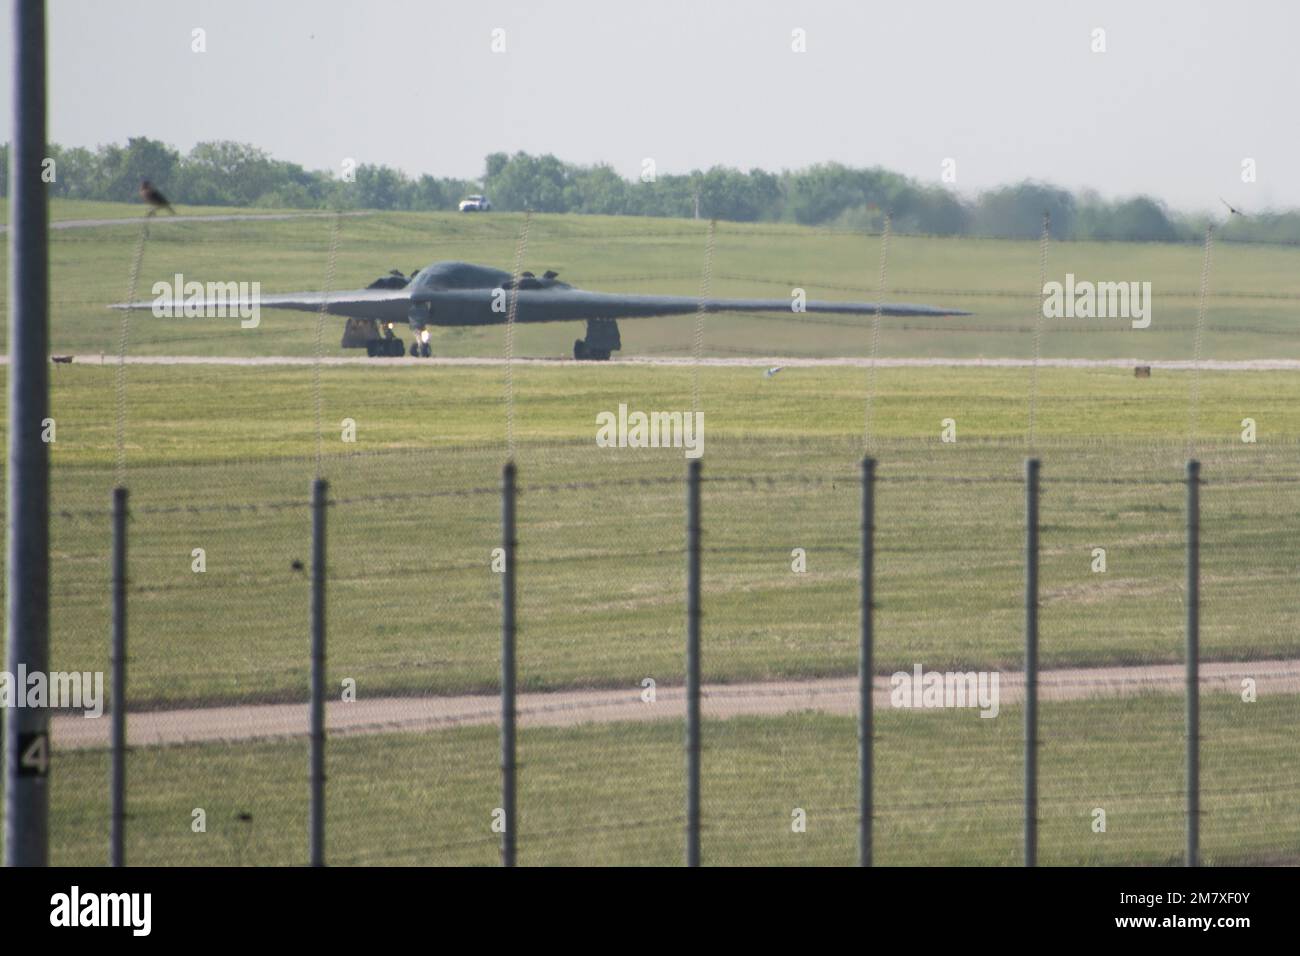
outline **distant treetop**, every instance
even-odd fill
[[[1075,193],[1044,183],[1028,181],[987,190],[971,200],[937,184],[925,183],[879,167],[861,168],[829,163],[775,173],[753,168],[746,172],[721,166],[679,174],[647,175],[628,181],[607,164],[584,166],[565,162],[552,155],[494,153],[487,156],[481,182],[421,174],[416,179],[388,166],[363,163],[335,171],[313,171],[272,157],[256,146],[228,141],[200,142],[185,155],[159,141],[135,136],[124,145],[110,144],[95,148],[50,146],[57,173],[49,194],[70,199],[134,201],[142,179],[154,182],[176,205],[453,211],[470,194],[485,193],[498,210],[664,217],[699,217],[741,222],[787,222],[868,232],[880,231],[887,210],[894,232],[1036,239],[1047,212],[1053,238],[1134,241],[1196,240],[1204,233],[1207,215],[1175,213],[1146,195],[1109,202],[1090,190]],[[1225,239],[1300,243],[1300,209],[1233,216],[1218,229]],[[0,146],[0,196],[7,190],[9,146]]]

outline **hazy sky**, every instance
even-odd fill
[[[955,159],[956,187],[964,192],[1030,177],[1118,196],[1145,191],[1185,210],[1217,206],[1219,195],[1243,207],[1300,206],[1300,117],[1296,107],[1300,5],[1289,0],[905,2],[655,0],[633,4],[604,0],[536,0],[529,2],[410,0],[50,0],[51,140],[89,146],[145,134],[185,150],[202,140],[235,138],[311,168],[340,169],[344,158],[388,164],[412,173],[478,177],[491,151],[551,152],[570,162],[606,161],[630,179],[651,156],[662,174],[718,164],[775,170],[831,160],[890,168],[939,183],[944,158]],[[10,1],[4,0],[0,93],[7,140],[12,117]],[[1241,163],[1254,158],[1258,182],[1242,183]],[[193,29],[206,30],[206,53],[191,52]],[[1094,28],[1104,28],[1106,52],[1092,53]],[[806,53],[791,51],[795,29],[806,31]],[[494,29],[504,30],[505,52],[491,51]]]

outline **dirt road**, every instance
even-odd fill
[[[305,737],[308,725],[306,704],[276,704],[184,709],[135,713],[128,716],[128,742],[133,747]],[[331,735],[431,731],[463,726],[499,724],[500,700],[487,694],[441,697],[390,697],[327,704],[327,730]],[[517,705],[520,727],[535,727],[683,718],[685,707],[682,687],[657,687],[654,703],[643,701],[641,688],[567,691],[519,694]],[[858,685],[854,678],[705,685],[701,707],[705,718],[722,719],[743,715],[777,715],[811,710],[844,715],[857,713]],[[1183,665],[1145,666],[1044,670],[1039,677],[1039,700],[1047,701],[1182,692],[1185,677]],[[1258,696],[1300,693],[1300,659],[1243,663],[1206,663],[1200,668],[1201,693],[1240,693],[1243,678],[1255,679]],[[53,719],[52,736],[56,749],[106,748],[110,719],[60,715]],[[1023,698],[1023,672],[999,672],[1000,707],[1011,706]],[[873,683],[874,707],[890,708],[890,678],[880,676]]]

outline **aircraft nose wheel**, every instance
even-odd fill
[[[431,345],[425,341],[420,347],[420,355],[424,358],[431,358]]]

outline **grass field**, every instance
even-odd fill
[[[961,307],[976,313],[966,318],[883,320],[879,355],[1032,357],[1040,253],[1036,242],[894,236],[890,244],[886,297],[894,300]],[[1134,331],[1126,320],[1052,320],[1044,325],[1040,348],[1045,356],[1191,358],[1203,253],[1198,244],[1057,243],[1048,251],[1048,278],[1152,282],[1154,302],[1151,328]],[[524,269],[557,269],[567,281],[593,289],[695,295],[700,289],[707,223],[684,220],[543,215],[532,220]],[[327,270],[332,221],[318,218],[282,222],[174,223],[164,216],[153,220],[136,293],[138,300],[151,300],[153,283],[182,273],[188,281],[259,281],[264,294],[321,289]],[[797,286],[811,298],[874,299],[878,292],[879,237],[774,224],[719,224],[712,270],[714,295],[788,297]],[[1300,248],[1220,243],[1214,253],[1202,354],[1208,358],[1300,357],[1300,338],[1294,334],[1300,309]],[[359,288],[395,267],[405,272],[447,258],[511,268],[522,223],[521,215],[380,213],[342,219],[334,288]],[[116,352],[119,317],[103,307],[127,299],[136,228],[115,226],[52,233],[53,306],[52,343],[55,352]],[[306,355],[314,352],[314,317],[266,310],[260,328],[242,331],[234,320],[136,318],[129,347],[136,354]],[[703,345],[707,355],[863,355],[871,348],[869,319],[782,315],[710,317]],[[676,318],[623,322],[624,354],[690,354],[691,320]],[[520,328],[516,347],[521,355],[568,355],[582,325],[561,323]],[[501,354],[502,329],[438,330],[432,342],[436,355]],[[140,216],[138,205],[66,204],[54,204],[55,218]],[[336,354],[341,329],[335,321],[325,335],[326,354]]]
[[[1137,380],[1129,369],[849,368],[670,367],[611,364],[514,369],[519,505],[519,683],[532,691],[682,680],[685,462],[681,451],[596,448],[596,414],[617,409],[689,410],[697,386],[705,421],[703,678],[710,683],[853,674],[857,662],[859,486],[868,393],[880,481],[877,498],[877,669],[1018,669],[1022,653],[1023,458],[1043,459],[1041,659],[1045,667],[1180,661],[1183,647],[1184,459],[1202,459],[1202,657],[1214,660],[1300,657],[1300,376],[1281,372],[1165,372]],[[307,494],[317,457],[317,373],[310,367],[126,366],[125,481],[130,489],[130,693],[132,707],[301,700],[307,691]],[[330,480],[329,685],[355,679],[359,696],[491,691],[497,688],[500,580],[489,565],[500,536],[498,482],[507,447],[504,368],[374,364],[320,369],[321,473]],[[53,235],[53,351],[108,354],[105,362],[53,366],[52,666],[99,671],[108,665],[108,505],[116,448],[115,354],[121,316],[103,307],[126,297],[135,226],[64,230]],[[1044,860],[1173,863],[1180,845],[1181,700],[1173,695],[1045,706]],[[681,727],[668,723],[527,730],[523,736],[523,862],[676,862],[680,856]],[[706,730],[706,858],[712,862],[850,863],[853,850],[853,723],[839,717],[807,715],[712,722]],[[331,858],[336,862],[493,862],[494,730],[341,739],[331,744]],[[1014,863],[1018,858],[1018,710],[993,721],[967,714],[881,714],[880,858],[889,863]],[[297,862],[303,858],[305,743],[142,748],[131,756],[132,861]],[[881,357],[1033,356],[1037,243],[894,237],[889,250],[888,299],[970,307],[971,318],[883,323]],[[1228,694],[1206,700],[1206,850],[1215,862],[1294,860],[1300,855],[1294,804],[1294,696],[1245,705]],[[1200,246],[1061,243],[1050,248],[1048,276],[1153,282],[1153,326],[1134,332],[1122,320],[1043,325],[1042,356],[1177,359],[1193,356]],[[706,223],[541,215],[532,222],[525,268],[552,268],[587,288],[697,293]],[[152,225],[136,297],[161,278],[259,280],[265,292],[319,289],[326,271],[330,223],[320,220]],[[720,224],[711,290],[716,294],[874,298],[880,238],[781,226]],[[1215,248],[1201,358],[1300,358],[1300,248],[1226,245]],[[510,267],[521,217],[379,214],[342,220],[336,287],[359,287],[387,270],[454,258]],[[131,319],[127,351],[143,355],[312,355],[315,318],[266,312],[257,331],[209,320]],[[866,355],[871,323],[779,316],[709,318],[703,352],[720,356]],[[60,753],[53,798],[58,861],[95,861],[102,852],[105,755]],[[690,354],[691,318],[623,323],[624,355]],[[519,328],[518,355],[567,355],[579,324]],[[436,354],[499,356],[503,332],[439,330]],[[1109,835],[1091,834],[1088,814],[1114,807]],[[190,834],[190,810],[209,807],[209,834]],[[792,807],[809,809],[808,834],[788,832]],[[940,441],[942,420],[956,421],[957,442]],[[793,549],[807,551],[807,573],[791,570]],[[1254,419],[1258,441],[1242,443],[1244,418]],[[342,420],[356,422],[356,443],[342,441]],[[1094,572],[1094,548],[1106,548],[1107,570]],[[340,354],[330,325],[324,354]]]
[[[126,219],[142,217],[148,211],[144,203],[124,203],[90,200],[51,199],[49,209],[50,222],[89,219]],[[177,215],[221,215],[287,213],[308,212],[310,210],[289,210],[253,207],[205,206],[176,205]],[[7,197],[0,197],[0,219],[7,223],[9,210]]]
[[[1172,695],[1045,705],[1042,715],[1040,859],[1043,864],[1177,864],[1183,841],[1181,699]],[[683,859],[681,724],[667,722],[527,730],[521,736],[519,860],[524,865],[676,865]],[[856,741],[854,720],[805,713],[782,718],[737,718],[705,725],[703,767],[703,854],[705,864],[852,865],[856,851]],[[1015,865],[1021,860],[1020,710],[1008,707],[997,720],[982,720],[972,712],[885,711],[877,719],[875,859],[881,865]],[[330,742],[327,856],[332,864],[492,865],[500,838],[490,830],[492,809],[499,805],[498,737],[491,727]],[[306,859],[306,742],[150,748],[130,755],[129,864],[300,864]],[[1245,704],[1226,694],[1204,700],[1202,844],[1207,864],[1294,862],[1300,844],[1293,734],[1297,710],[1294,696]],[[53,791],[54,863],[95,864],[107,856],[106,754],[81,751],[62,755]],[[807,832],[792,832],[793,809],[807,811]],[[206,833],[191,831],[195,807],[206,811]],[[1106,811],[1106,833],[1092,832],[1096,808]]]
[[[137,704],[298,699],[304,688],[307,581],[291,562],[307,558],[309,522],[305,504],[315,450],[311,368],[129,367],[127,373],[127,483],[132,490],[132,695]],[[500,535],[497,487],[505,448],[501,368],[414,367],[323,370],[324,473],[332,483],[330,622],[332,676],[356,678],[365,693],[488,691],[496,683],[499,580],[488,565]],[[596,413],[626,401],[632,408],[689,408],[690,369],[610,367],[516,369],[521,505],[521,680],[527,688],[634,685],[647,675],[671,682],[681,677],[684,459],[680,450],[600,449],[594,443]],[[865,372],[854,369],[789,369],[772,379],[749,367],[702,370],[701,405],[705,410],[706,677],[719,681],[852,673],[856,661],[858,489]],[[1022,492],[1027,369],[882,369],[872,410],[879,437],[879,665],[1015,665],[1020,661]],[[1043,473],[1043,656],[1048,665],[1177,661],[1182,649],[1183,487],[1189,372],[1138,380],[1123,371],[1055,370],[1042,376],[1036,414]],[[1200,373],[1199,456],[1204,460],[1204,653],[1213,658],[1287,657],[1300,653],[1300,600],[1292,586],[1300,563],[1297,380],[1286,373]],[[114,445],[113,369],[73,365],[54,368],[54,617],[56,662],[89,670],[106,664],[107,510]],[[1243,445],[1238,423],[1248,415],[1258,421],[1259,442]],[[940,420],[958,422],[957,443],[939,442]],[[807,550],[808,573],[791,571],[792,549]],[[340,441],[343,418],[357,421],[357,443]],[[1094,547],[1107,548],[1107,572],[1091,571]],[[190,570],[195,547],[206,550],[206,572]]]

